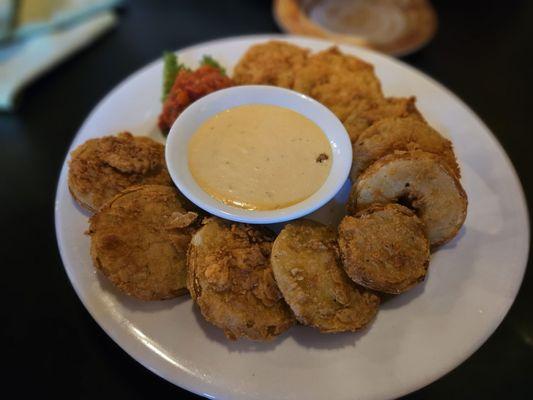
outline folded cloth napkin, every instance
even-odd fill
[[[9,111],[14,108],[16,96],[20,90],[34,79],[62,61],[79,49],[89,44],[116,24],[117,18],[111,9],[123,0],[20,0],[16,1],[0,0],[0,111]]]

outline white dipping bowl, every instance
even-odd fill
[[[352,162],[352,149],[348,134],[342,124],[333,113],[320,103],[302,94],[286,89],[271,86],[257,85],[232,87],[214,92],[196,101],[184,110],[171,127],[167,140],[165,152],[167,167],[172,179],[181,192],[195,204],[209,213],[225,219],[246,223],[263,224],[282,222],[302,217],[316,210],[333,198],[347,180]],[[189,170],[188,153],[189,140],[203,122],[212,116],[227,109],[248,104],[266,104],[284,107],[299,113],[311,120],[321,128],[329,141],[332,151],[332,163],[330,173],[321,188],[311,196],[300,202],[287,207],[273,210],[249,210],[229,205],[211,196],[198,185]]]

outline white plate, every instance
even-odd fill
[[[475,351],[497,327],[512,304],[521,282],[527,259],[529,236],[527,209],[519,180],[508,158],[491,132],[467,106],[441,85],[414,69],[392,58],[359,48],[341,47],[344,51],[357,55],[374,64],[386,95],[416,95],[420,109],[431,124],[452,139],[462,167],[464,187],[469,197],[468,216],[464,227],[456,239],[433,255],[428,279],[424,284],[384,304],[371,328],[357,334],[324,335],[306,327],[295,327],[272,343],[228,342],[219,330],[205,323],[188,297],[162,302],[143,303],[119,294],[93,269],[89,255],[89,238],[83,234],[87,227],[87,217],[74,204],[67,189],[67,163],[63,166],[58,185],[55,211],[57,238],[66,271],[78,295],[90,313],[106,332],[128,353],[147,368],[175,384],[202,395],[226,399],[383,399],[401,396],[430,383],[457,366]],[[71,149],[90,138],[126,130],[162,139],[155,127],[160,108],[161,62],[156,61],[131,76],[105,97],[87,119],[72,143]],[[250,45],[275,36],[251,36],[210,42],[179,51],[180,60],[194,66],[202,55],[209,53],[230,69]],[[282,38],[319,51],[328,46],[328,42],[287,36]]]

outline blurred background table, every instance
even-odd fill
[[[32,394],[39,397],[64,396],[71,398],[150,398],[175,397],[192,399],[197,397],[159,378],[132,359],[106,335],[85,310],[68,281],[58,253],[53,224],[54,195],[59,170],[70,142],[86,116],[102,97],[129,74],[160,56],[164,50],[175,49],[215,38],[263,32],[279,32],[273,19],[270,0],[214,1],[128,0],[116,28],[27,88],[18,109],[13,114],[0,114],[0,146],[2,257],[0,328],[2,346],[3,388],[10,388],[21,397]],[[529,119],[533,105],[529,91],[533,89],[532,69],[529,57],[533,52],[533,2],[516,0],[503,1],[473,0],[434,0],[439,19],[438,33],[428,46],[403,60],[435,78],[460,96],[492,129],[510,156],[520,176],[528,198],[532,199],[533,167]],[[533,398],[532,372],[533,367],[533,273],[530,262],[520,293],[508,316],[490,339],[467,361],[445,377],[406,398],[412,399]]]

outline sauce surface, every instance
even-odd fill
[[[191,137],[188,147],[188,160],[191,173],[200,187],[213,197],[227,204],[251,210],[272,210],[290,206],[306,199],[318,190],[326,180],[331,168],[332,159],[329,141],[321,129],[313,122],[299,113],[280,106],[258,104],[252,104],[231,108],[215,115],[206,120]]]

